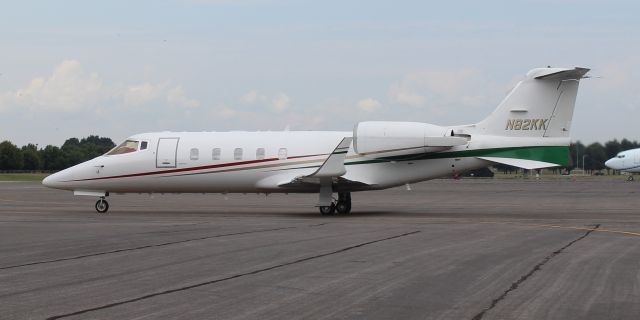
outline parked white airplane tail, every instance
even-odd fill
[[[525,80],[520,81],[494,111],[491,115],[476,125],[479,134],[493,135],[513,137],[569,137],[569,135],[579,82],[589,70],[585,68],[538,68],[528,72]]]

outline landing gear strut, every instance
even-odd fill
[[[105,199],[105,197],[100,197],[100,199],[96,202],[95,207],[96,211],[99,213],[105,213],[107,212],[109,208],[109,204],[108,203]]]
[[[338,202],[332,203],[328,206],[320,206],[319,208],[321,215],[332,215],[336,213],[343,214],[347,214],[351,212],[351,197],[350,193],[338,193]]]

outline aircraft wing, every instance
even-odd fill
[[[520,159],[514,158],[492,157],[479,157],[477,158],[489,161],[508,165],[530,170],[533,169],[537,169],[561,166],[558,164],[533,160]]]
[[[278,185],[280,188],[289,189],[304,190],[308,189],[312,192],[317,192],[320,185],[320,178],[317,178],[302,176],[294,179],[288,182]],[[333,177],[331,178],[334,192],[340,192],[341,189],[352,191],[357,190],[367,190],[372,189],[373,186],[362,182],[346,179],[342,177]]]
[[[266,184],[274,185],[279,188],[288,189],[294,189],[298,191],[308,189],[315,192],[319,188],[321,180],[331,179],[335,191],[344,188],[351,190],[360,188],[365,189],[371,185],[360,182],[347,179],[342,176],[346,173],[345,164],[345,159],[353,139],[352,137],[344,137],[341,141],[318,169],[312,174],[294,177],[286,176],[279,177],[277,181],[270,181]]]

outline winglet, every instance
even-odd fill
[[[353,137],[345,137],[338,145],[334,150],[324,162],[317,171],[307,177],[336,177],[344,175],[346,171],[344,164],[347,153],[350,147]]]

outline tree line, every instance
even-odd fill
[[[611,169],[607,168],[604,164],[607,160],[616,156],[619,152],[631,149],[640,148],[640,144],[636,141],[631,141],[625,138],[619,141],[616,139],[605,142],[604,144],[597,142],[585,145],[579,141],[570,144],[569,149],[570,153],[569,158],[569,166],[552,168],[553,171],[564,170],[570,171],[578,169],[590,173],[606,169],[607,174],[611,173]],[[517,172],[522,169],[506,165],[497,164],[493,166],[501,172],[508,173]]]
[[[606,169],[608,173],[610,170],[604,164],[607,160],[616,156],[619,152],[631,149],[640,148],[640,144],[636,141],[632,141],[625,139],[619,141],[615,139],[605,142],[604,144],[598,143],[593,143],[586,146],[578,141],[570,146],[571,164],[570,169],[575,168],[583,169],[586,171],[593,171]]]
[[[8,141],[0,142],[0,171],[24,170],[29,171],[55,171],[64,169],[106,153],[116,145],[109,138],[92,135],[81,139],[73,138],[67,139],[61,147],[48,145],[42,149],[32,143],[19,147]],[[626,139],[619,140],[615,139],[602,144],[597,142],[585,146],[579,141],[570,145],[570,153],[569,166],[562,169],[572,170],[578,168],[593,171],[606,169],[603,163],[621,151],[640,147],[639,142]],[[517,168],[504,165],[495,165],[498,170],[506,172],[514,172]]]
[[[28,144],[20,148],[9,141],[4,141],[0,143],[0,171],[15,171],[19,170],[28,171],[56,171],[61,170],[91,159],[103,154],[112,149],[115,145],[110,138],[92,135],[81,139],[73,138],[67,139],[61,147],[49,145],[43,148],[39,148],[36,144]]]

